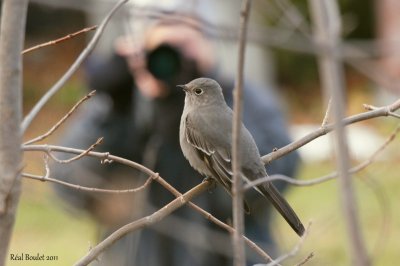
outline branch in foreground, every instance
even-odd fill
[[[99,138],[98,138],[96,142],[89,147],[89,148],[85,150],[81,153],[69,159],[63,160],[61,160],[57,158],[50,152],[48,152],[48,154],[52,159],[58,163],[63,164],[71,163],[72,162],[78,160],[82,158],[95,148],[98,145],[102,143],[103,139],[103,137]]]
[[[35,175],[27,173],[22,173],[22,176],[27,178],[44,182],[50,182],[58,184],[78,190],[91,192],[106,193],[113,194],[134,193],[138,192],[144,189],[151,183],[154,178],[151,176],[146,180],[144,184],[136,188],[130,189],[114,190],[116,189],[103,189],[97,188],[87,187],[66,182],[53,178],[51,178],[46,175],[45,176]]]
[[[328,102],[326,110],[325,115],[322,122],[321,127],[323,127],[327,125],[329,121],[331,115],[332,103],[332,98],[330,98]]]
[[[147,227],[160,221],[173,212],[187,203],[192,199],[200,194],[204,192],[211,187],[212,183],[210,180],[202,183],[193,188],[181,196],[175,199],[165,206],[159,210],[148,216],[142,218],[126,225],[120,228],[90,250],[86,256],[85,256],[76,263],[75,266],[80,266],[87,265],[98,257],[103,251],[125,235],[131,232]]]
[[[74,63],[70,67],[64,75],[45,93],[28,114],[21,123],[21,129],[23,134],[27,129],[33,120],[37,115],[43,107],[54,94],[59,91],[66,82],[71,77],[94,48],[102,34],[105,28],[112,16],[117,10],[121,6],[129,0],[120,0],[112,9],[107,15],[101,23],[93,37],[87,46],[78,57]]]
[[[26,145],[34,143],[42,140],[48,137],[49,136],[61,126],[73,113],[82,103],[89,99],[94,95],[96,91],[94,90],[92,91],[80,100],[69,110],[67,114],[62,117],[54,126],[45,133],[39,136],[24,143],[24,145]]]
[[[297,262],[296,266],[301,266],[308,262],[308,261],[314,257],[314,253],[312,251],[308,256],[298,263]]]
[[[349,124],[368,119],[385,115],[390,111],[396,111],[400,106],[400,99],[398,101],[388,106],[379,108],[379,109],[353,116],[345,119],[346,123]],[[113,156],[108,153],[90,152],[86,155],[100,158],[103,161],[115,161],[138,169],[152,176],[153,172],[145,167],[125,159]],[[80,154],[86,151],[82,150],[68,148],[44,145],[29,145],[22,148],[25,150],[34,150],[47,152],[56,151]],[[200,213],[207,219],[233,234],[234,229],[228,225],[222,222],[204,210],[193,203],[189,202],[189,206],[191,207]],[[271,257],[269,256],[253,242],[243,235],[246,243],[253,249],[266,261],[272,261]],[[156,178],[160,184],[161,184],[174,195],[179,197],[180,193],[161,178]],[[306,181],[292,180],[287,177],[287,181],[294,184],[307,182],[313,182],[311,181]],[[390,138],[393,139],[394,135]],[[356,167],[362,167],[360,165]],[[281,179],[280,177],[275,179]]]
[[[136,169],[150,176],[154,176],[152,178],[169,191],[175,196],[179,197],[183,195],[161,177],[154,172],[148,168],[142,165],[132,161],[116,156],[112,155],[107,152],[97,152],[91,151],[86,154],[86,156],[96,157],[100,159],[102,163],[107,162],[116,162]],[[37,151],[44,152],[50,154],[52,151],[69,153],[76,154],[80,154],[86,151],[84,150],[71,148],[59,146],[49,145],[23,145],[21,150],[28,151]],[[201,214],[205,218],[209,220],[227,231],[232,234],[234,233],[235,229],[225,223],[224,223],[203,209],[195,204],[189,201],[188,205],[193,209]],[[245,239],[246,244],[251,248],[267,262],[274,260],[263,250],[256,244],[245,236],[241,236]]]
[[[241,159],[239,150],[241,135],[240,128],[241,130],[243,87],[243,77],[245,58],[245,52],[247,33],[247,28],[251,6],[251,0],[243,0],[241,10],[239,34],[238,60],[234,94],[233,108],[232,135],[232,169],[233,173],[232,178],[232,198],[233,226],[236,229],[232,236],[233,240],[234,260],[234,265],[239,266],[245,265],[246,257],[243,238],[241,237],[244,232],[244,224],[243,189],[242,191],[243,183],[241,173]]]
[[[111,189],[102,189],[82,186],[73,184],[60,180],[52,178],[50,178],[51,173],[48,161],[49,156],[46,154],[44,159],[45,167],[45,175],[41,176],[39,175],[35,175],[26,173],[22,173],[22,176],[28,178],[35,180],[38,180],[44,182],[50,182],[58,184],[78,190],[93,192],[105,193],[114,194],[131,193],[135,193],[140,191],[144,189],[150,184],[153,179],[157,179],[158,177],[158,172],[157,174],[156,172],[154,176],[149,176],[148,178],[142,186],[132,189],[125,189],[121,190]]]
[[[305,145],[313,140],[330,132],[334,130],[335,124],[331,123],[316,130],[308,134],[302,138],[272,152],[266,155],[262,156],[262,161],[267,164],[295,150]],[[378,117],[386,116],[390,116],[394,112],[400,108],[400,99],[391,104],[386,106],[380,107],[376,109],[355,115],[347,117],[342,120],[343,125],[347,125],[366,120]]]
[[[376,110],[380,108],[378,107],[376,107],[372,105],[367,104],[363,104],[364,108],[367,110]],[[388,115],[396,118],[400,118],[400,115],[389,110],[388,113]]]
[[[319,72],[326,99],[330,94],[333,103],[332,110],[335,133],[335,148],[336,160],[339,176],[338,180],[339,188],[339,197],[341,202],[350,250],[349,251],[353,264],[359,266],[365,266],[370,265],[368,254],[360,227],[360,224],[353,182],[349,173],[350,163],[350,155],[345,127],[343,120],[345,116],[345,96],[346,94],[343,64],[339,57],[341,53],[340,45],[341,23],[337,1],[332,1],[310,0],[311,12],[312,17],[315,24],[315,35],[318,42],[325,46],[325,51],[318,56]]]
[[[338,174],[336,171],[332,173],[318,178],[307,180],[297,180],[283,175],[279,175],[279,174],[266,177],[258,179],[248,183],[244,186],[244,190],[246,190],[261,184],[265,182],[269,182],[278,180],[286,182],[296,186],[310,186],[315,185],[337,178]],[[375,162],[377,156],[393,141],[400,130],[400,126],[398,126],[386,140],[368,159],[361,163],[356,166],[349,169],[349,174],[353,174],[361,171],[374,162]]]
[[[272,262],[267,264],[266,266],[273,266],[277,265],[287,259],[296,255],[300,249],[304,242],[304,241],[308,234],[310,229],[311,223],[310,221],[303,235],[300,239],[298,243],[287,253],[282,255],[276,259]],[[308,255],[307,259],[309,257]]]
[[[59,43],[73,38],[80,34],[88,32],[93,30],[97,28],[97,25],[89,27],[88,27],[81,30],[77,32],[69,34],[63,37],[59,38],[55,40],[51,40],[51,41],[34,46],[24,50],[23,52],[22,50],[22,55],[47,46],[55,45]]]

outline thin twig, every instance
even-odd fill
[[[66,115],[61,118],[54,126],[45,133],[35,138],[24,143],[24,145],[28,145],[42,140],[48,137],[49,136],[61,126],[72,114],[82,103],[90,98],[95,94],[95,90],[93,90],[83,98],[76,103],[69,111]]]
[[[22,55],[44,47],[54,45],[59,43],[73,38],[80,34],[88,32],[93,30],[97,28],[97,25],[89,27],[88,27],[74,33],[69,34],[63,37],[44,43],[28,48],[23,51],[22,50]]]
[[[299,29],[299,30],[302,34],[302,35],[308,39],[312,39],[307,21],[302,14],[294,4],[287,0],[274,0],[275,4],[276,4],[283,14],[283,17],[292,25],[294,29]]]
[[[94,48],[102,34],[105,28],[112,16],[117,10],[121,6],[129,0],[120,0],[111,10],[106,16],[97,29],[93,37],[85,49],[80,54],[76,60],[59,80],[45,93],[32,109],[25,117],[22,122],[21,129],[23,134],[27,129],[33,120],[37,115],[43,107],[54,94],[59,91],[68,80],[71,77]]]
[[[241,174],[240,142],[241,134],[240,130],[241,128],[243,84],[243,76],[245,60],[245,51],[247,36],[247,27],[251,6],[251,0],[243,0],[242,4],[240,22],[239,37],[238,60],[235,87],[234,91],[232,131],[232,168],[233,174],[232,189],[233,223],[235,230],[233,237],[234,263],[235,266],[240,266],[245,265],[246,257],[243,238],[241,237],[244,232],[243,189],[242,191],[243,182]]]
[[[108,162],[110,161],[119,163],[136,169],[150,176],[157,182],[169,191],[176,197],[180,197],[182,194],[178,191],[160,176],[148,168],[142,165],[124,158],[112,155],[107,152],[98,152],[90,151],[85,155],[98,158],[103,162]],[[21,150],[28,151],[37,151],[44,152],[48,154],[54,151],[67,153],[78,154],[85,152],[84,150],[52,145],[24,145]],[[196,204],[189,202],[189,206],[193,209],[201,214],[207,219],[224,229],[231,233],[234,233],[235,229],[224,223],[204,210]],[[255,243],[246,237],[242,236],[245,240],[249,247],[253,249],[262,258],[267,262],[272,261],[271,257]]]
[[[370,110],[376,110],[380,108],[381,107],[376,107],[372,105],[365,104],[363,105],[365,109]],[[400,115],[392,111],[388,110],[388,115],[396,118],[400,118]]]
[[[138,192],[146,188],[158,175],[156,172],[154,176],[149,176],[148,178],[143,185],[137,188],[131,189],[116,190],[104,189],[95,188],[72,184],[71,183],[52,178],[50,178],[51,173],[48,161],[49,157],[50,156],[46,153],[44,158],[45,168],[45,174],[41,176],[39,175],[35,175],[27,173],[22,173],[22,176],[28,178],[35,180],[38,180],[44,182],[51,182],[62,185],[79,190],[92,192],[107,193],[111,194],[134,193]]]
[[[332,98],[330,98],[328,102],[326,110],[325,115],[322,122],[321,127],[323,127],[327,125],[329,121],[331,113],[332,105]]]
[[[312,132],[308,134],[302,138],[287,145],[281,148],[277,149],[266,155],[262,156],[263,164],[268,164],[273,161],[303,146],[317,138],[326,134],[334,130],[335,123],[331,123]],[[400,99],[389,105],[378,108],[379,109],[369,111],[344,118],[342,121],[343,125],[347,125],[366,120],[378,117],[385,116],[390,116],[390,112],[394,112],[400,108]]]
[[[128,166],[137,169],[142,172],[150,176],[154,176],[155,172],[152,171],[146,167],[142,165],[132,161],[116,156],[112,155],[108,152],[98,152],[90,151],[85,155],[98,158],[102,161],[114,161]],[[60,152],[80,155],[79,154],[86,152],[86,150],[72,148],[60,146],[43,144],[44,145],[38,144],[34,144],[30,145],[23,145],[22,148],[23,151],[37,151],[44,152],[48,154],[55,152]]]
[[[309,255],[297,264],[295,265],[297,266],[301,266],[308,262],[308,261],[314,257],[314,253],[312,251]]]
[[[63,160],[61,160],[57,158],[50,152],[48,154],[52,159],[58,163],[63,164],[71,163],[72,162],[78,160],[86,155],[91,151],[98,145],[102,143],[103,139],[103,137],[99,138],[98,138],[96,142],[93,144],[87,149],[81,153],[76,156],[73,157],[69,159]]]
[[[266,266],[274,266],[280,263],[289,258],[294,256],[298,253],[304,242],[304,241],[308,234],[310,229],[311,223],[312,222],[309,222],[304,234],[303,235],[298,242],[292,249],[292,250],[287,253],[282,255],[277,258],[272,262],[267,264]]]
[[[205,181],[190,190],[181,196],[175,199],[165,206],[157,211],[148,216],[142,218],[131,223],[125,225],[120,228],[98,244],[94,247],[82,258],[74,265],[79,266],[87,265],[98,257],[103,251],[114,243],[121,238],[127,234],[152,225],[161,221],[167,216],[190,201],[192,199],[205,191],[209,188],[211,184],[209,181]]]
[[[88,187],[69,183],[67,182],[52,178],[48,177],[47,174],[43,176],[39,175],[35,175],[27,173],[22,173],[22,176],[30,179],[37,180],[44,182],[50,182],[58,184],[78,190],[91,192],[106,193],[113,194],[134,193],[138,192],[144,189],[152,182],[153,178],[154,177],[149,177],[145,182],[144,184],[136,188],[132,189],[124,189],[120,190],[110,189],[104,189]]]
[[[286,182],[296,186],[310,186],[315,185],[337,178],[338,174],[336,171],[327,175],[321,177],[308,180],[298,180],[282,175],[277,174],[251,181],[246,184],[243,189],[246,190],[250,189],[265,182],[277,181],[278,180]],[[378,149],[366,160],[356,166],[349,169],[349,174],[353,174],[361,171],[374,162],[375,162],[377,156],[393,141],[400,130],[400,126],[398,126]]]

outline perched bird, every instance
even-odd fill
[[[232,118],[233,114],[232,110],[226,103],[220,85],[214,80],[206,78],[198,78],[185,85],[177,85],[184,90],[186,95],[184,109],[181,117],[180,128],[180,145],[184,155],[192,167],[204,176],[213,178],[225,188],[230,194],[232,183],[231,150],[232,150]],[[252,136],[242,123],[239,144],[241,163],[241,174],[245,182],[268,176],[261,160],[258,149]],[[303,235],[305,228],[294,211],[270,181],[254,188],[267,199],[268,199],[293,229],[299,236]]]

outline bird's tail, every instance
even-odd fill
[[[299,218],[295,212],[288,203],[282,196],[272,183],[266,183],[266,184],[258,186],[257,187],[262,193],[273,205],[288,223],[296,233],[301,237],[304,233],[305,229]]]

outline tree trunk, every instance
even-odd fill
[[[20,170],[22,164],[21,143],[22,138],[20,128],[22,117],[22,62],[21,53],[24,39],[27,4],[28,0],[3,0],[0,31],[0,170],[0,266],[5,264],[16,213],[20,191]]]

